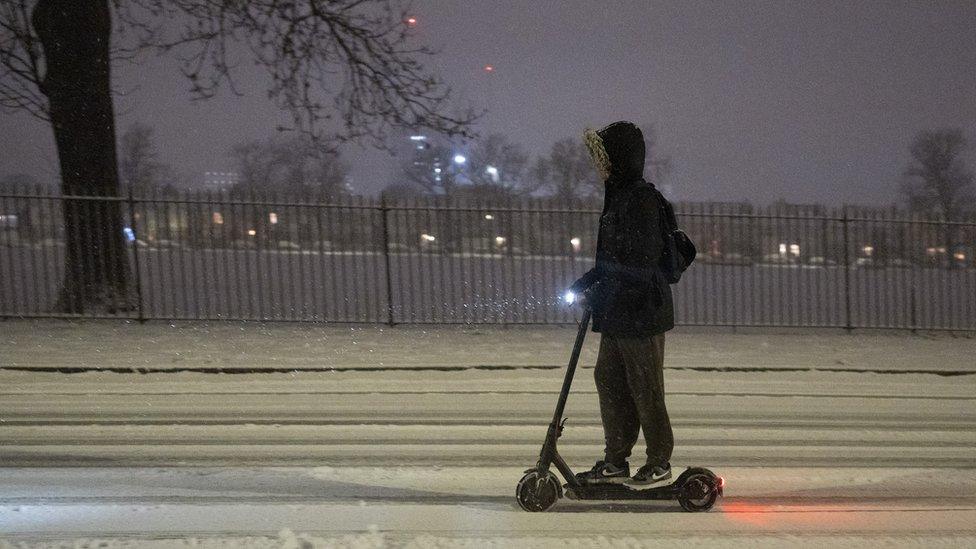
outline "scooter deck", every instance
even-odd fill
[[[599,500],[666,500],[677,499],[680,489],[677,481],[668,484],[639,487],[633,487],[620,483],[594,483],[582,484],[576,487],[565,485],[564,490],[568,497],[584,500],[592,499]]]

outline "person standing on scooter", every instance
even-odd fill
[[[622,482],[633,485],[653,484],[671,478],[670,458],[673,448],[673,435],[665,403],[663,372],[665,333],[675,325],[671,289],[659,269],[664,243],[661,208],[664,197],[643,176],[645,161],[645,142],[641,130],[632,123],[620,120],[597,131],[586,130],[585,140],[591,156],[605,183],[605,195],[598,235],[595,267],[574,283],[570,290],[592,311],[593,331],[602,334],[595,374],[606,444],[604,457],[591,470],[576,475],[583,480],[593,482]],[[647,443],[646,462],[631,478],[628,460],[642,428]]]

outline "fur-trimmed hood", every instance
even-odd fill
[[[635,124],[625,121],[617,121],[599,130],[587,129],[584,134],[584,140],[594,164],[605,180],[626,181],[639,179],[643,177],[645,161],[645,144],[642,132]]]

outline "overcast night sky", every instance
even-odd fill
[[[428,63],[455,89],[458,102],[490,109],[476,131],[504,133],[534,155],[546,152],[554,141],[621,118],[656,126],[660,150],[673,159],[672,197],[681,200],[746,200],[762,204],[780,198],[795,202],[890,204],[898,200],[897,186],[912,135],[922,129],[956,125],[970,137],[969,167],[976,167],[976,1],[721,2],[433,0],[415,2],[420,39],[442,51]],[[265,82],[249,73],[242,81],[243,99],[227,93],[207,102],[190,102],[187,83],[171,59],[151,59],[141,65],[121,64],[114,73],[120,133],[130,122],[141,121],[154,126],[161,160],[196,178],[208,170],[232,168],[225,154],[235,143],[272,136],[280,115],[264,96]],[[49,127],[23,114],[0,114],[0,177],[22,171],[45,181],[57,177],[57,160]],[[358,193],[373,193],[392,181],[396,162],[383,152],[351,147],[344,151]],[[496,67],[492,74],[482,70],[486,63]]]

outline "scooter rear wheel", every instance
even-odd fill
[[[718,482],[715,476],[702,473],[696,473],[687,478],[681,487],[677,498],[679,503],[684,510],[691,512],[707,511],[711,509],[715,503],[718,496]]]
[[[543,475],[538,471],[529,471],[519,482],[516,489],[516,498],[519,505],[523,510],[533,512],[545,511],[554,505],[561,495],[561,486],[557,478],[552,472],[548,472]]]

